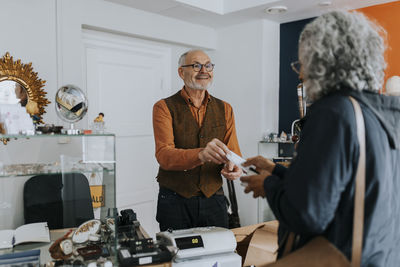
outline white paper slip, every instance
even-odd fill
[[[252,165],[245,167],[241,165],[246,161],[246,160],[241,157],[235,153],[231,151],[225,156],[229,159],[228,160],[232,162],[236,165],[242,168],[244,175],[242,176],[246,176],[257,175],[260,173],[257,171],[256,172],[256,167]]]
[[[243,164],[246,160],[241,157],[235,153],[231,151],[225,156],[227,157],[229,161],[233,162],[234,164],[238,166],[242,166],[242,162]]]

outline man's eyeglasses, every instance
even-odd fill
[[[297,73],[298,74],[300,74],[301,64],[299,61],[294,61],[296,62],[293,62],[290,64],[293,71]]]
[[[180,67],[192,67],[195,72],[199,72],[203,67],[203,65],[205,69],[208,73],[209,72],[213,71],[215,64],[209,63],[203,64],[197,63],[193,63],[195,64],[183,65]]]

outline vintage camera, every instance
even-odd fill
[[[117,223],[118,226],[122,226],[133,225],[135,221],[137,221],[136,213],[131,209],[124,209],[126,210],[121,210],[120,214],[122,215],[118,216]]]
[[[149,263],[158,263],[168,261],[170,261],[172,257],[172,253],[164,246],[155,244],[152,238],[148,238],[142,231],[140,227],[140,223],[137,219],[136,214],[132,209],[126,209],[120,211],[120,216],[117,217],[117,231],[119,247],[118,250],[118,254],[119,266],[126,267],[148,264]]]
[[[118,238],[119,242],[122,247],[129,248],[130,253],[138,254],[137,253],[153,252],[155,248],[152,238],[146,238],[143,234],[139,228],[140,224],[137,220],[136,213],[131,209],[120,210],[121,216],[118,216],[118,233],[119,237]]]
[[[137,221],[136,213],[131,209],[125,209],[120,212],[121,215],[117,217],[117,224],[118,238],[121,244],[122,245],[126,246],[130,241],[135,240],[137,239],[137,235],[136,233],[139,228],[141,222]]]

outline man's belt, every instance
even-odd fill
[[[202,191],[198,191],[194,193],[193,192],[192,197],[194,197],[205,196]],[[160,186],[160,190],[169,192],[177,194],[179,193],[177,193],[172,190],[162,186]],[[214,195],[224,195],[223,187],[221,186],[218,190]]]

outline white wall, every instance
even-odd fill
[[[215,54],[216,67],[215,72],[215,84],[213,94],[229,102],[233,107],[236,120],[236,127],[240,146],[243,157],[247,158],[258,154],[258,148],[257,144],[266,129],[277,130],[278,126],[277,116],[278,112],[278,94],[279,46],[279,24],[265,21],[254,21],[218,30],[218,48]],[[244,193],[239,181],[235,181],[235,185],[242,225],[253,224],[257,222],[257,200]]]
[[[261,132],[259,138],[268,131],[271,130],[278,133],[279,105],[279,66],[280,28],[280,24],[271,21],[263,20],[262,23],[262,66],[262,85],[260,99],[261,97],[261,118],[260,122],[261,126]]]
[[[57,86],[56,63],[56,28],[55,24],[56,12],[54,0],[42,0],[38,1],[22,0],[13,1],[7,0],[0,0],[0,5],[2,14],[0,17],[0,25],[2,25],[0,47],[0,56],[2,57],[8,51],[14,60],[19,59],[25,64],[32,62],[33,71],[38,72],[39,79],[46,80],[45,89],[48,93],[47,98],[52,102],[55,95],[53,92]],[[53,120],[56,116],[52,104],[47,107],[48,113],[44,115],[44,120]]]
[[[92,29],[142,39],[144,42],[148,40],[175,47],[172,53],[180,53],[183,47],[200,47],[206,49],[215,49],[217,40],[216,31],[213,29],[177,20],[131,8],[121,5],[99,0],[57,0],[58,64],[58,76],[59,86],[67,83],[71,83],[80,87],[85,91],[86,85],[85,76],[83,71],[82,44],[82,28]],[[85,126],[85,120],[80,125]],[[173,77],[177,77],[175,72]]]
[[[62,80],[82,85],[82,77],[81,67],[76,63],[80,62],[81,48],[80,36],[82,27],[98,29],[145,39],[190,46],[197,46],[212,49],[216,47],[216,33],[213,29],[157,15],[116,4],[99,0],[58,0],[58,16],[60,45],[61,50]]]
[[[216,63],[215,84],[211,90],[214,95],[231,103],[235,112],[239,141],[244,157],[249,157],[257,154],[257,142],[266,129],[277,130],[278,100],[279,24],[260,20],[217,30],[149,13],[124,6],[100,0],[42,0],[38,1],[26,0],[0,0],[3,14],[0,18],[1,25],[8,25],[2,29],[3,38],[0,44],[0,53],[10,52],[14,58],[19,58],[25,63],[32,62],[35,70],[40,78],[46,80],[45,89],[48,93],[48,98],[52,103],[56,91],[60,86],[68,83],[77,85],[86,91],[83,59],[82,28],[93,29],[135,38],[144,42],[154,42],[171,48],[171,93],[181,88],[182,84],[176,72],[178,56],[192,46],[206,49]],[[257,202],[250,197],[242,195],[242,188],[238,184],[237,189],[243,225],[257,222]],[[53,103],[48,106],[44,120],[49,123],[61,123],[55,115]]]
[[[36,1],[24,0],[14,1],[4,0],[0,0],[0,5],[2,14],[0,17],[0,25],[2,25],[0,47],[0,57],[3,57],[6,52],[10,53],[14,60],[21,59],[21,62],[27,64],[32,62],[33,71],[38,73],[39,79],[46,80],[45,89],[48,93],[47,97],[52,103],[54,96],[48,89],[57,87],[56,74],[56,54],[55,5],[54,0],[41,0],[39,6]],[[26,178],[18,179],[9,179],[1,178],[0,185],[0,229],[11,228],[16,225],[20,225],[23,221],[23,213],[15,211],[22,208],[22,189]],[[0,155],[0,161],[7,162],[14,158],[14,153],[9,153],[9,151],[14,151],[22,158],[28,162],[35,162],[37,154],[40,153],[40,147],[35,147],[36,151],[27,149],[26,144],[24,140],[12,141],[5,147],[1,142]],[[44,120],[53,120],[56,116],[53,107],[51,104],[47,108],[48,113],[44,115]]]

